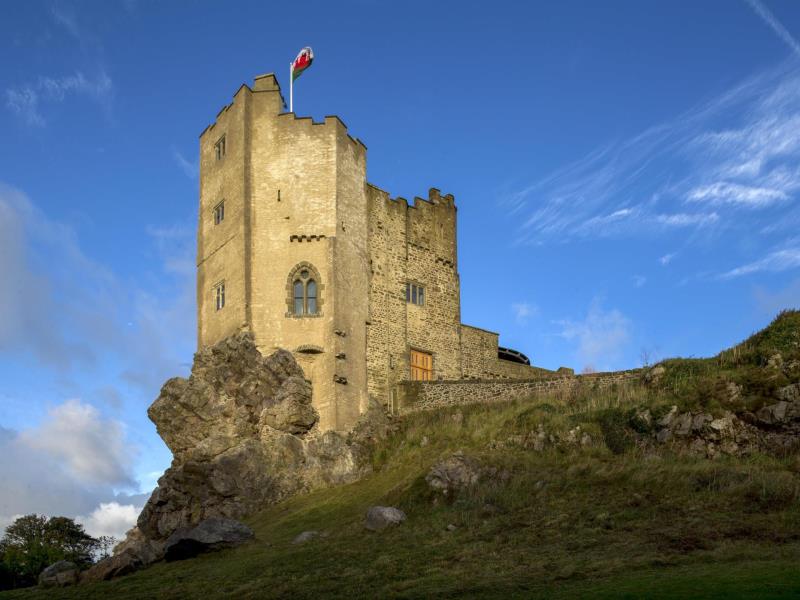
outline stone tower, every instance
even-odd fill
[[[369,265],[367,242],[366,147],[348,135],[345,126],[337,117],[327,117],[321,124],[283,112],[284,102],[274,74],[257,77],[252,89],[244,85],[200,137],[200,208],[199,212],[197,293],[199,346],[209,345],[241,329],[251,329],[263,354],[283,347],[294,352],[314,387],[314,401],[324,428],[341,429],[353,423],[367,405],[366,365],[346,358],[364,355],[368,317]],[[299,277],[304,287],[300,300],[303,309],[295,311],[294,283]]]
[[[200,137],[200,196],[197,273],[198,347],[209,345],[241,330],[251,331],[260,350],[267,355],[280,347],[292,351],[313,385],[313,403],[319,412],[321,429],[349,429],[372,400],[396,410],[404,381],[530,378],[539,373],[523,354],[498,347],[498,334],[460,323],[460,282],[457,267],[456,205],[453,196],[431,189],[426,199],[396,199],[366,181],[366,147],[351,136],[337,116],[317,123],[283,111],[285,106],[275,75],[257,76],[253,88],[243,85]]]

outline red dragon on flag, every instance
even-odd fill
[[[296,79],[312,64],[314,57],[311,47],[304,47],[299,53],[293,62],[291,72],[293,82]]]

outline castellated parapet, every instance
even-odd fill
[[[395,199],[366,181],[366,146],[349,135],[341,119],[329,115],[322,123],[283,112],[284,101],[274,74],[257,77],[252,88],[244,85],[200,137],[200,196],[197,287],[198,347],[204,347],[240,331],[251,331],[263,354],[283,347],[293,352],[313,385],[313,399],[323,429],[348,429],[373,399],[392,408],[400,382],[413,379],[529,378],[541,370],[499,358],[496,334],[460,324],[460,288],[457,259],[456,208],[453,196],[432,188],[426,199]]]

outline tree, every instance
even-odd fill
[[[86,533],[81,525],[66,517],[48,517],[31,514],[19,518],[6,528],[6,532],[0,543],[0,561],[4,567],[0,574],[0,583],[6,581],[11,583],[8,587],[21,587],[35,584],[40,572],[49,565],[60,560],[69,560],[81,567],[89,566],[93,561],[93,554],[98,547],[99,541]]]

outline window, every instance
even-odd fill
[[[431,354],[414,350],[410,350],[410,359],[411,381],[430,381],[432,378],[432,356]]]
[[[314,315],[318,314],[317,289],[317,284],[311,272],[308,268],[303,268],[296,272],[292,285],[293,295],[293,315],[298,316]]]
[[[215,154],[217,160],[220,160],[225,156],[226,152],[226,139],[224,135],[215,143]]]
[[[225,304],[225,282],[223,281],[214,286],[215,303],[217,311],[221,310]]]
[[[224,219],[224,201],[222,201],[215,206],[213,212],[214,224],[217,225],[221,223]]]
[[[415,283],[406,283],[406,302],[418,305],[424,305],[425,297],[425,290],[423,286]]]

